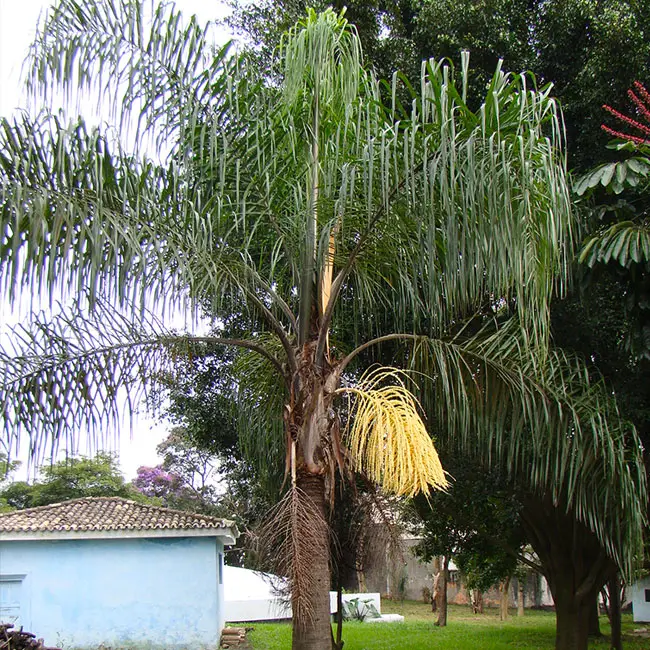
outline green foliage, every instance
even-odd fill
[[[21,462],[16,460],[10,460],[8,456],[5,452],[0,452],[0,483],[5,480],[14,472],[21,466]]]
[[[345,620],[352,620],[363,621],[368,618],[379,618],[380,615],[373,603],[372,599],[362,599],[358,597],[356,598],[348,599],[343,601],[343,615]]]
[[[125,482],[114,455],[101,452],[90,458],[71,458],[42,466],[39,471],[42,478],[31,484],[24,482],[13,482],[0,490],[0,499],[4,500],[9,507],[21,509],[51,504],[86,497],[121,497],[141,501],[148,501],[142,495]]]
[[[447,57],[459,67],[461,50],[470,50],[473,62],[469,93],[472,102],[479,103],[499,58],[504,59],[504,68],[517,71],[527,69],[533,71],[540,83],[552,82],[563,107],[572,162],[584,170],[598,161],[598,148],[607,140],[600,130],[602,103],[620,104],[633,80],[645,78],[650,51],[650,24],[645,4],[620,0],[426,0],[420,2],[379,2],[349,2],[348,18],[358,29],[366,56],[382,78],[389,78],[397,69],[406,72],[414,86],[420,75],[421,59]],[[296,0],[238,3],[232,23],[263,53],[262,64],[269,62],[273,48],[286,28],[298,18],[305,4]],[[318,2],[314,5],[324,7],[327,3]]]
[[[485,591],[498,582],[509,577],[514,573],[517,563],[517,556],[524,542],[523,534],[518,519],[519,505],[513,493],[513,487],[499,471],[486,470],[473,460],[446,455],[442,459],[445,467],[452,477],[451,486],[447,491],[433,493],[428,499],[416,497],[414,504],[423,526],[421,543],[416,547],[416,553],[426,561],[430,561],[437,556],[453,556],[454,561],[461,571],[468,588]]]
[[[59,90],[72,97],[96,83],[118,126],[133,123],[158,145],[156,161],[144,159],[77,121],[69,127],[47,116],[2,121],[0,137],[0,285],[14,302],[21,286],[39,286],[51,299],[63,285],[78,301],[72,313],[19,326],[1,354],[0,404],[6,436],[30,435],[33,453],[87,428],[97,435],[119,421],[119,390],[125,388],[133,401],[174,373],[178,362],[209,346],[230,345],[246,351],[233,364],[245,416],[237,420],[238,434],[251,429],[270,462],[285,442],[289,467],[296,446],[302,467],[319,476],[347,472],[336,436],[342,410],[334,398],[364,347],[351,351],[328,344],[349,341],[348,326],[367,347],[379,335],[415,345],[403,352],[436,386],[421,403],[440,434],[491,459],[576,512],[628,573],[639,546],[639,500],[645,500],[645,485],[635,433],[620,425],[615,409],[588,380],[582,364],[549,351],[549,303],[556,288],[564,286],[576,233],[567,186],[562,120],[548,86],[536,91],[531,76],[491,70],[485,88],[474,98],[468,57],[463,54],[455,71],[443,62],[426,61],[414,86],[397,75],[387,87],[362,66],[353,27],[337,12],[310,13],[282,44],[278,83],[266,83],[259,71],[211,47],[207,34],[194,20],[183,23],[172,5],[153,6],[137,1],[61,0],[40,25],[29,66],[33,93],[39,100]],[[149,300],[162,309],[181,304],[222,324],[235,314],[235,327],[211,336],[177,335],[145,312]],[[514,317],[503,335],[445,337],[469,315],[500,312],[503,303]],[[310,510],[296,489],[287,503],[304,513]],[[311,603],[315,594],[308,589],[294,602]]]
[[[251,530],[279,499],[284,455],[282,423],[276,423],[274,428],[266,426],[268,416],[278,411],[277,399],[283,395],[275,389],[275,378],[259,373],[260,368],[253,355],[239,355],[228,348],[214,347],[198,350],[183,363],[179,363],[173,376],[164,379],[158,397],[165,396],[165,416],[176,425],[174,436],[159,448],[165,459],[164,467],[190,480],[196,469],[211,464],[218,465],[219,479],[224,488],[218,498],[211,499],[223,511],[221,517],[234,518],[242,531]],[[268,387],[268,398],[257,398],[263,379]],[[255,370],[248,375],[245,370]],[[234,327],[232,320],[227,326]]]
[[[579,258],[580,263],[586,267],[584,273],[587,280],[597,283],[603,274],[614,276],[621,287],[620,317],[625,323],[626,333],[622,341],[624,349],[634,364],[650,358],[650,162],[648,146],[644,144],[636,145],[630,142],[611,144],[618,153],[619,160],[602,164],[578,178],[573,188],[589,218],[591,231],[583,243]]]

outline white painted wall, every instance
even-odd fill
[[[291,618],[291,606],[283,598],[278,596],[278,589],[284,587],[285,579],[272,575],[236,567],[224,566],[224,605],[225,621],[229,623],[248,621],[256,621],[286,619]],[[359,598],[361,602],[370,601],[381,614],[380,593],[347,593],[342,596],[344,601],[348,601],[354,598]],[[336,612],[337,604],[336,592],[330,592],[330,613]]]
[[[650,600],[650,576],[638,581],[632,584],[630,589],[632,601],[633,613],[633,620],[636,622],[650,622],[650,602],[646,602],[646,590],[648,590],[648,597]]]
[[[291,618],[291,606],[278,596],[277,590],[285,584],[285,580],[280,577],[237,567],[224,566],[224,610],[226,622],[256,621],[282,619]]]

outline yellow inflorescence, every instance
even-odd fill
[[[356,388],[339,389],[354,397],[354,407],[346,434],[347,442],[354,462],[372,480],[381,486],[384,491],[398,495],[412,496],[419,492],[429,494],[430,489],[446,489],[448,483],[433,442],[418,411],[418,402],[404,384],[402,372],[393,368],[380,368],[364,375]]]

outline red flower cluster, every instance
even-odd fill
[[[604,124],[600,125],[603,130],[614,137],[638,144],[650,143],[650,127],[643,123],[618,111],[607,105],[603,105],[604,109],[622,123],[630,127],[638,132],[636,135],[613,129]],[[629,89],[627,94],[634,104],[637,117],[641,117],[645,121],[650,123],[650,94],[640,82],[636,81],[633,83],[634,89]],[[638,134],[638,133],[644,134],[645,138]]]

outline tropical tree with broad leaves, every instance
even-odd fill
[[[27,434],[34,455],[85,430],[100,434],[120,420],[123,393],[129,410],[183,359],[218,345],[236,348],[238,426],[251,451],[266,462],[283,449],[288,488],[274,515],[291,589],[294,649],[330,648],[328,516],[335,502],[335,476],[361,472],[387,492],[408,496],[447,484],[423,416],[440,436],[506,461],[554,504],[573,511],[628,574],[638,545],[639,497],[646,487],[635,474],[639,461],[634,435],[619,422],[601,386],[574,383],[580,365],[551,352],[548,343],[548,301],[567,276],[567,261],[575,235],[567,189],[561,122],[549,89],[536,91],[527,76],[495,72],[480,108],[467,106],[468,56],[457,74],[445,63],[423,62],[420,89],[398,89],[402,78],[396,74],[384,95],[376,78],[364,68],[357,34],[341,14],[311,12],[284,37],[280,46],[281,82],[268,83],[240,58],[213,47],[208,30],[168,5],[153,7],[137,0],[59,0],[41,22],[30,56],[28,87],[43,101],[59,88],[69,100],[93,90],[111,107],[118,129],[132,132],[132,151],[114,133],[43,114],[0,123],[0,264],[3,293],[15,303],[26,286],[55,300],[60,292],[74,301],[56,315],[42,314],[14,328],[2,352],[1,410],[7,438]],[[177,306],[214,319],[223,335],[198,336],[169,330],[164,315]],[[420,374],[362,366],[379,346]],[[586,468],[595,469],[600,487],[580,479]],[[483,327],[459,327],[467,316],[477,316]],[[146,141],[157,153],[148,158],[137,144]]]

